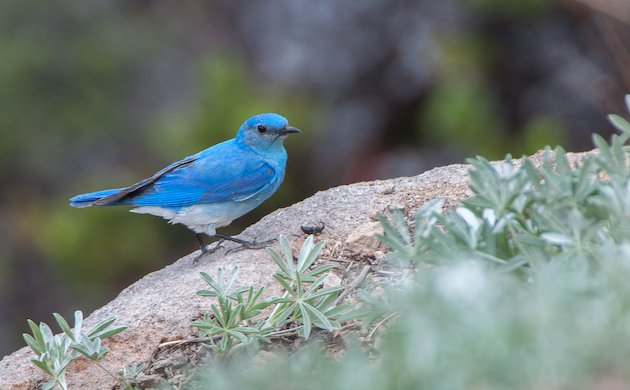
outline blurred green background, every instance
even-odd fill
[[[418,174],[427,169],[478,154],[491,158],[532,153],[546,144],[560,144],[573,151],[589,149],[591,132],[610,133],[605,114],[623,111],[623,95],[630,91],[630,7],[626,1],[552,0],[368,0],[359,2],[286,0],[229,1],[128,1],[84,0],[44,2],[25,0],[0,2],[0,322],[0,356],[22,346],[20,334],[27,329],[25,320],[50,321],[52,311],[68,316],[76,308],[88,313],[115,297],[120,290],[141,277],[198,248],[193,235],[181,225],[170,226],[157,217],[132,215],[122,208],[76,210],[68,207],[67,199],[77,193],[131,184],[173,161],[231,137],[246,117],[261,112],[279,112],[304,132],[286,142],[289,155],[287,178],[278,194],[249,215],[237,221],[223,233],[237,233],[266,214],[332,186],[364,180]]]

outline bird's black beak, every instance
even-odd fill
[[[300,131],[300,130],[294,127],[288,125],[284,127],[281,132],[283,135],[295,133],[299,133]]]

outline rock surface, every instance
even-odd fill
[[[247,250],[227,254],[223,248],[216,252],[193,262],[199,252],[193,253],[158,271],[151,273],[122,291],[114,300],[91,314],[85,321],[85,326],[90,326],[106,317],[115,316],[118,324],[128,325],[127,331],[104,341],[111,351],[101,363],[115,371],[124,365],[132,362],[148,361],[156,347],[162,342],[191,336],[190,323],[202,313],[208,312],[211,300],[197,296],[195,292],[206,287],[199,275],[200,270],[215,276],[219,267],[228,270],[239,266],[239,283],[265,287],[266,294],[278,294],[272,281],[276,266],[265,250]],[[344,251],[356,251],[356,243],[364,241],[378,249],[378,243],[365,236],[364,232],[375,230],[374,216],[393,207],[402,209],[411,214],[426,201],[436,197],[445,198],[445,207],[453,207],[462,199],[471,195],[468,189],[467,165],[451,165],[433,169],[417,176],[345,185],[320,192],[290,207],[275,211],[244,231],[239,238],[261,240],[286,235],[292,242],[294,248],[299,248],[304,236],[299,226],[323,222],[326,229],[317,237],[328,242],[321,256],[333,257]],[[32,352],[25,347],[0,360],[0,389],[37,389],[47,379],[31,362]],[[95,365],[80,359],[69,366],[67,378],[70,389],[110,389],[115,385],[114,381]],[[531,158],[537,166],[541,163],[542,157],[540,152]],[[581,154],[569,154],[569,158],[575,161]]]

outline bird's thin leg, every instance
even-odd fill
[[[198,242],[200,246],[202,253],[205,253],[206,251],[206,246],[202,238],[202,237],[201,233],[196,233],[195,235]]]

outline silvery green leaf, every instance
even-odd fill
[[[622,117],[618,115],[614,114],[608,115],[608,119],[611,123],[614,126],[619,130],[626,133],[630,132],[630,123]]]
[[[479,222],[475,214],[467,208],[460,207],[456,209],[456,213],[461,216],[464,220],[474,231],[478,229],[479,225]]]
[[[493,209],[485,208],[482,212],[482,219],[486,220],[490,226],[494,226],[496,222],[497,218],[495,211]]]
[[[556,233],[550,232],[552,233],[545,233],[541,234],[541,238],[545,241],[551,244],[556,245],[564,246],[565,245],[570,245],[574,244],[574,241],[570,238],[560,233]]]

